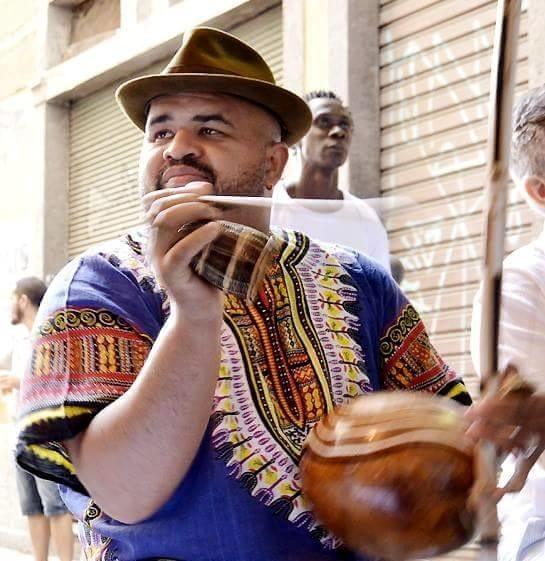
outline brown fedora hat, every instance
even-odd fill
[[[311,124],[312,116],[306,103],[300,97],[289,91],[276,85],[274,77],[269,67],[257,51],[236,37],[220,30],[206,27],[197,27],[184,33],[183,42],[181,47],[161,74],[143,76],[126,82],[119,87],[116,93],[117,101],[129,119],[141,130],[145,129],[147,105],[153,98],[164,95],[174,95],[187,92],[220,93],[238,96],[265,108],[279,120],[283,133],[283,140],[290,146],[304,136]]]

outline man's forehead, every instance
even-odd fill
[[[243,98],[229,94],[198,92],[189,92],[180,94],[158,96],[149,101],[146,119],[146,126],[148,126],[151,119],[167,114],[169,118],[175,118],[177,113],[180,117],[192,119],[196,113],[220,115],[235,125],[242,120],[246,125],[253,123],[262,131],[268,134],[269,130],[279,131],[278,136],[280,135],[280,125],[276,117],[260,106]]]
[[[224,111],[236,111],[238,107],[248,105],[248,103],[233,96],[225,94],[219,94],[193,92],[180,94],[159,96],[150,101],[148,115],[156,114],[162,112],[166,109],[178,109],[190,111],[194,109],[203,108],[207,107],[216,109],[220,108]]]
[[[319,114],[328,113],[341,114],[345,115],[350,116],[348,109],[344,107],[340,101],[335,99],[329,98],[314,98],[308,103],[314,117]]]

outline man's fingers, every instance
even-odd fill
[[[204,203],[195,202],[192,202],[181,205],[175,205],[164,209],[158,214],[150,225],[155,228],[162,231],[170,231],[175,234],[179,233],[180,229],[186,224],[202,220],[207,220],[212,221],[221,218],[222,214],[219,210]]]
[[[152,201],[148,201],[148,205],[146,209],[146,221],[151,224],[152,224],[156,217],[164,210],[176,205],[187,204],[193,201],[198,201],[198,195],[191,193],[174,193],[162,197],[158,197]]]
[[[221,217],[221,212],[215,208],[203,203],[193,202],[180,205],[175,205],[164,210],[156,217],[151,225],[154,232],[153,236],[154,240],[153,247],[150,247],[152,253],[152,257],[165,254],[176,244],[187,236],[183,229],[183,225],[201,221],[214,221]]]
[[[153,227],[170,227],[178,229],[184,224],[197,220],[201,213],[203,219],[219,219],[222,215],[222,211],[207,203],[199,202],[197,198],[193,195],[174,195],[172,196],[163,198],[156,201],[152,204],[146,216],[147,223]]]
[[[492,423],[488,423],[483,420],[479,419],[471,424],[467,431],[467,435],[475,441],[482,440],[487,440],[493,443],[505,452],[509,452],[523,445],[525,441],[524,436],[521,432],[520,427],[511,425],[499,425]]]
[[[522,427],[523,432],[538,432],[543,434],[545,431],[545,396],[536,394],[531,396],[513,395],[502,397],[496,395],[487,397],[466,412],[466,418],[471,421],[481,420],[488,423]]]
[[[220,232],[220,225],[215,222],[210,222],[201,226],[193,232],[187,235],[170,249],[165,256],[165,265],[170,268],[181,265],[189,265],[194,256],[204,249],[210,243],[215,239]]]
[[[206,182],[192,182],[183,187],[166,188],[153,191],[144,195],[141,200],[145,212],[147,212],[153,203],[157,200],[167,197],[178,195],[183,195],[187,198],[197,198],[202,195],[207,195],[214,194],[215,190],[214,186],[210,183]]]

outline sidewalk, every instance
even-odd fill
[[[0,559],[3,561],[33,561],[33,556],[29,554],[22,553],[16,550],[0,547]],[[57,556],[53,554],[49,554],[49,561],[59,561]]]
[[[33,556],[27,553],[23,553],[17,550],[8,548],[0,547],[0,561],[33,561]],[[59,561],[58,557],[53,553],[49,553],[49,561]]]
[[[0,559],[3,561],[33,561],[33,557],[31,555],[22,553],[18,551],[1,547],[0,548]],[[50,556],[51,561],[57,561],[57,558]]]

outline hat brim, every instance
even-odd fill
[[[128,118],[141,130],[145,130],[146,114],[146,106],[152,98],[164,95],[174,95],[190,92],[218,93],[238,96],[263,107],[271,112],[280,120],[285,134],[283,140],[289,145],[295,144],[306,134],[312,121],[312,116],[308,105],[299,97],[288,90],[264,81],[236,76],[227,76],[223,74],[187,74],[163,74],[144,76],[129,81],[121,85],[116,92],[117,101]]]

